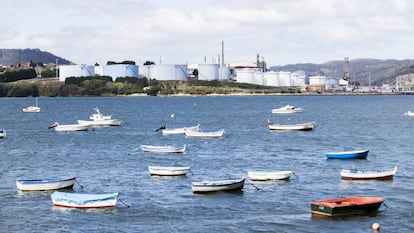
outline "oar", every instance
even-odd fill
[[[291,173],[298,179],[300,178],[295,174],[297,173],[293,172]]]
[[[189,171],[193,176],[194,174],[190,169]]]
[[[83,187],[75,178],[75,182],[79,185],[82,190],[83,188]]]
[[[131,206],[127,204],[119,198],[118,199],[122,204],[128,208]]]

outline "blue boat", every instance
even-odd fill
[[[366,158],[368,154],[369,150],[354,150],[356,151],[352,151],[334,152],[330,152],[326,153],[326,157],[329,159],[366,159]]]
[[[115,207],[117,202],[119,193],[97,194],[85,194],[77,193],[61,192],[55,191],[51,196],[52,201],[55,206],[58,206],[72,208],[98,208],[111,207]]]

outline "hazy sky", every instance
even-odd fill
[[[208,64],[221,55],[221,41],[224,40],[225,62],[255,61],[257,53],[264,58],[269,66],[302,63],[322,63],[332,60],[343,60],[343,58],[410,59],[414,58],[414,0],[221,0],[17,0],[0,0],[0,48],[37,48],[65,58],[79,64],[104,64],[109,60],[115,61],[134,60],[140,65],[147,60],[169,64],[203,63],[206,58]]]

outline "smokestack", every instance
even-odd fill
[[[224,42],[222,39],[222,56],[221,63],[223,67],[224,65]]]

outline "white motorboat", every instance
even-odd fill
[[[90,115],[89,118],[91,120],[77,120],[78,124],[82,125],[99,126],[120,126],[124,118],[122,117],[114,118],[113,119],[111,115],[103,115],[100,111],[98,107],[96,107],[93,109],[97,112],[95,113]]]
[[[293,173],[293,171],[248,171],[248,175],[250,180],[255,181],[261,181],[280,180],[285,180],[290,178],[290,177]]]
[[[89,117],[90,120],[107,120],[112,119],[112,115],[103,115],[100,111],[98,107],[94,107],[94,111],[95,109],[96,113],[91,114]]]
[[[170,167],[152,166],[148,166],[148,168],[150,175],[165,176],[177,176],[186,175],[186,173],[190,171],[190,167]]]
[[[414,116],[414,112],[411,112],[410,110],[407,112],[403,114],[409,116]]]
[[[89,127],[89,125],[74,124],[62,125],[61,125],[57,122],[48,127],[50,128],[54,128],[56,132],[57,131],[87,131]]]
[[[298,113],[302,112],[302,108],[299,108],[294,106],[288,105],[284,105],[286,106],[280,107],[282,108],[272,109],[272,113],[277,114],[287,114]]]

